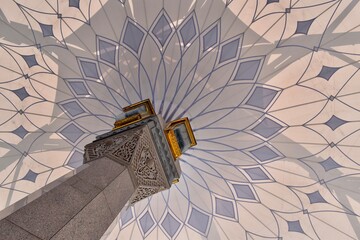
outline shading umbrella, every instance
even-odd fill
[[[82,164],[83,147],[97,136],[111,129],[116,115],[122,113],[122,107],[147,98],[151,100],[156,111],[167,121],[186,116],[190,118],[198,145],[181,156],[182,176],[180,182],[168,190],[135,204],[121,213],[104,237],[110,239],[153,239],[306,239],[355,239],[360,237],[359,216],[360,212],[359,165],[359,60],[359,4],[355,1],[335,0],[299,1],[283,0],[231,1],[211,0],[207,1],[47,0],[40,1],[8,0],[0,5],[0,96],[1,100],[0,133],[1,138],[0,183],[0,210],[5,208]]]

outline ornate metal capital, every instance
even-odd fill
[[[154,136],[148,124],[147,124],[125,131],[95,141],[85,146],[85,153],[84,162],[88,163],[100,158],[108,158],[128,168],[132,179],[132,183],[136,189],[130,200],[131,204],[170,187],[174,179],[167,179],[171,176],[174,178],[174,174],[166,174],[167,169],[178,169],[174,166],[170,167],[164,167],[164,164],[174,165],[175,163],[173,159],[164,160],[162,155],[158,153],[157,141],[153,139],[160,136]],[[178,171],[175,175],[178,177],[180,173]]]

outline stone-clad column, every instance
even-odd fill
[[[170,187],[173,180],[179,177],[178,166],[175,166],[174,159],[169,159],[162,153],[164,146],[159,147],[165,138],[161,135],[161,131],[156,131],[156,120],[152,123],[147,123],[122,132],[115,133],[93,142],[85,147],[85,157],[84,162],[90,165],[74,176],[32,202],[15,212],[0,221],[0,240],[13,239],[40,239],[44,240],[51,239],[99,239],[127,202],[133,203],[160,191]]]
[[[126,167],[129,171],[135,191],[130,200],[131,204],[158,192],[170,187],[171,183],[167,178],[165,171],[162,165],[163,161],[160,160],[161,156],[158,155],[156,143],[154,141],[149,127],[146,125],[144,126],[140,126],[117,135],[98,140],[90,144],[85,147],[85,162],[90,162],[104,156]],[[170,165],[174,165],[174,161],[170,159],[166,164]]]
[[[102,158],[93,162],[85,169],[58,186],[4,219],[0,221],[0,239],[44,239],[99,239],[103,234],[133,193],[134,189],[129,172],[125,167],[106,158]]]

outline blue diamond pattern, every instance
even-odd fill
[[[261,87],[256,87],[246,104],[252,106],[262,109],[266,109],[273,100],[277,94],[277,91],[272,89]]]
[[[22,125],[20,126],[16,129],[12,131],[12,133],[18,136],[23,139],[28,133],[28,132]]]
[[[225,44],[222,46],[221,51],[219,63],[221,63],[228,60],[235,58],[237,56],[240,40],[241,39],[235,39],[230,42]]]
[[[73,168],[77,168],[82,165],[84,157],[82,153],[76,150],[75,150],[69,160],[67,164],[69,166]]]
[[[82,60],[80,60],[80,64],[84,74],[86,77],[98,79],[99,77],[99,76],[96,63],[88,61]]]
[[[23,58],[27,64],[30,69],[33,66],[38,65],[37,61],[34,54],[32,55],[22,55]]]
[[[69,0],[69,7],[72,7],[79,8],[80,0]]]
[[[80,96],[83,95],[90,95],[90,94],[85,84],[81,81],[70,81],[68,82],[70,86],[76,94]]]
[[[171,25],[170,24],[167,19],[163,14],[159,19],[152,31],[152,32],[156,37],[162,46],[164,46],[172,31]]]
[[[233,185],[237,198],[249,200],[256,200],[255,194],[254,194],[252,190],[248,185],[244,184],[233,184]]]
[[[187,45],[196,35],[196,31],[194,19],[192,16],[183,26],[180,30],[180,35],[181,35],[184,46],[188,46]]]
[[[53,27],[54,26],[50,25],[39,23],[41,29],[44,37],[53,36]]]
[[[179,221],[173,217],[170,213],[167,213],[166,217],[164,219],[161,224],[161,225],[169,236],[171,237],[175,237],[174,236],[178,230],[180,226],[181,225]]]
[[[321,162],[320,163],[325,170],[325,171],[329,171],[336,168],[341,167],[341,165],[340,165],[336,162],[330,157],[325,160]]]
[[[203,50],[204,52],[215,45],[217,43],[218,39],[218,27],[216,24],[211,30],[204,35],[203,40]]]
[[[331,67],[323,66],[319,74],[318,73],[318,77],[320,77],[324,79],[329,80],[336,71],[340,69],[336,67]]]
[[[76,116],[81,114],[85,112],[82,107],[81,107],[77,101],[71,101],[60,105],[65,109],[65,112],[69,114],[72,117],[76,117]]]
[[[337,128],[346,123],[348,122],[339,118],[334,115],[325,123],[328,127],[330,127],[333,131]]]
[[[140,226],[145,236],[147,232],[152,228],[155,223],[153,219],[149,213],[148,210],[139,220]]]
[[[295,33],[296,34],[303,34],[307,35],[308,32],[310,28],[312,23],[313,23],[314,19],[309,19],[311,20],[302,21],[298,21],[297,23],[297,27]]]
[[[60,132],[65,138],[74,143],[81,137],[84,133],[80,128],[75,125],[76,124],[71,123],[62,130]]]
[[[307,195],[309,199],[311,204],[316,203],[326,203],[326,201],[321,195],[319,192],[320,191],[315,191],[315,192],[308,194]]]
[[[304,233],[304,232],[301,226],[299,221],[298,220],[296,221],[287,221],[288,227],[288,231],[293,232],[295,232]]]
[[[35,182],[38,175],[39,174],[32,171],[33,170],[28,170],[27,174],[21,179],[25,180],[30,181],[32,182]]]
[[[215,203],[216,209],[215,207],[215,212],[220,215],[223,216],[231,218],[235,218],[235,213],[234,206],[233,202],[226,200],[218,198],[215,197]]]
[[[279,155],[271,149],[270,148],[266,146],[263,146],[259,148],[251,151],[249,152],[252,154],[260,161],[262,162],[266,161],[279,157]]]
[[[140,45],[144,36],[144,33],[135,25],[132,22],[128,21],[125,31],[123,40],[124,44],[128,46],[130,48],[137,53],[138,53]]]
[[[109,43],[103,40],[99,40],[98,44],[100,59],[109,63],[113,65],[115,65],[116,61],[116,55],[117,49],[116,45]]]
[[[255,181],[260,180],[269,180],[269,178],[263,170],[259,167],[255,167],[251,168],[248,168],[243,170],[250,176],[251,179]]]
[[[210,217],[194,208],[192,208],[190,216],[188,222],[188,224],[200,232],[204,234],[206,234],[206,231],[208,227]]]
[[[16,94],[19,98],[22,101],[29,96],[30,96],[26,90],[25,87],[21,87],[23,88],[20,88],[16,90],[12,90],[12,92]]]
[[[274,135],[283,128],[282,127],[282,126],[274,121],[266,117],[258,124],[251,130],[265,138],[268,138]]]
[[[258,60],[253,60],[249,61],[241,62],[239,66],[236,74],[234,80],[251,80],[256,81],[257,74],[260,70],[261,60],[257,59]]]
[[[121,221],[122,225],[126,225],[133,217],[133,214],[130,208],[128,209],[124,212],[121,215]]]

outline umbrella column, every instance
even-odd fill
[[[126,204],[133,204],[154,194],[169,188],[180,179],[181,171],[177,158],[188,148],[196,144],[187,118],[176,120],[165,126],[161,117],[153,113],[147,114],[141,111],[132,111],[128,116],[123,116],[115,122],[115,126],[113,130],[97,137],[95,141],[85,146],[84,163],[87,167],[78,173],[39,197],[0,221],[0,239],[99,239]],[[147,100],[145,104],[135,105],[143,110],[148,111],[152,104]]]

